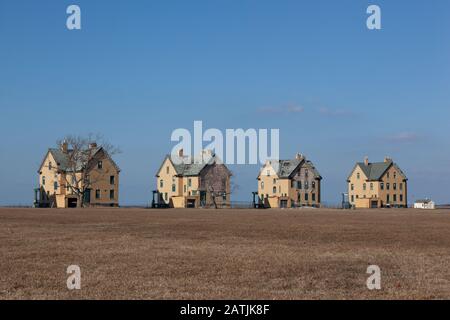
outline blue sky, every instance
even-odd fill
[[[281,158],[291,158],[297,151],[303,153],[315,163],[323,177],[323,200],[335,204],[346,189],[346,178],[355,163],[367,155],[374,161],[380,161],[386,156],[392,157],[409,176],[410,200],[428,196],[441,203],[450,202],[450,131],[448,123],[450,116],[450,2],[446,0],[424,1],[358,1],[212,0],[178,1],[42,1],[0,0],[0,205],[30,204],[37,181],[37,169],[47,149],[66,134],[100,133],[123,150],[115,159],[121,168],[121,204],[147,204],[155,184],[154,175],[164,156],[175,145],[170,140],[171,132],[177,128],[193,129],[193,120],[202,120],[205,128],[280,128]],[[250,200],[259,166],[232,167],[239,190],[234,200]],[[80,5],[82,13],[82,31],[69,31],[66,27],[66,7],[71,4]],[[380,5],[382,12],[382,31],[369,31],[366,27],[366,8],[371,4]]]

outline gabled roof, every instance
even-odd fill
[[[73,151],[68,149],[67,154],[60,149],[56,148],[49,148],[47,153],[43,160],[39,169],[41,169],[44,164],[45,159],[47,158],[48,154],[52,155],[58,166],[59,170],[68,172],[74,170],[69,166],[71,166],[70,161],[70,157]],[[101,151],[103,151],[105,155],[111,162],[118,172],[120,169],[114,161],[105,150],[101,147],[95,147],[89,154],[93,157]],[[76,171],[81,171],[83,168],[83,161],[80,160],[76,165]],[[86,150],[86,158],[88,155],[88,150]]]
[[[304,160],[295,159],[291,160],[279,160],[279,164],[277,172],[278,177],[281,179],[285,178],[289,178],[291,175],[296,169],[303,161]]]
[[[423,203],[428,204],[432,202],[434,202],[430,199],[419,199],[421,200],[416,200],[415,203],[420,204],[418,203]]]
[[[402,171],[396,164],[391,161],[386,161],[384,162],[378,162],[365,164],[364,162],[358,162],[355,167],[352,171],[348,179],[350,179],[351,174],[353,174],[353,173],[356,168],[356,167],[360,167],[363,172],[367,178],[368,181],[377,181],[381,179],[388,169],[392,166],[394,166],[397,171],[406,179],[405,175]]]
[[[292,177],[294,173],[298,170],[296,169],[302,165],[303,165],[307,166],[309,170],[311,170],[315,178],[321,179],[320,173],[318,171],[310,160],[305,160],[303,157],[302,159],[280,160],[279,159],[276,173],[279,179],[287,179]],[[261,171],[260,174],[261,176]]]
[[[212,155],[210,159],[206,162],[196,163],[189,162],[191,161],[186,158],[178,158],[177,165],[172,161],[172,157],[170,155],[166,155],[166,156],[157,172],[156,177],[161,170],[163,165],[166,160],[169,160],[173,166],[178,176],[196,176],[200,175],[201,171],[209,165],[216,163],[221,163],[220,159],[216,155]],[[231,172],[228,173],[231,175]]]

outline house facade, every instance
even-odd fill
[[[39,179],[39,186],[35,191],[35,196],[34,205],[37,207],[50,207],[63,208],[87,206],[110,206],[117,207],[119,204],[119,176],[120,170],[105,150],[94,143],[90,144],[88,149],[84,150],[81,154],[85,155],[85,159],[75,159],[74,151],[69,149],[67,143],[62,143],[60,148],[52,148],[48,150],[42,162],[38,171]],[[83,191],[82,195],[79,190]]]
[[[171,155],[166,156],[156,175],[157,189],[153,194],[152,207],[192,208],[207,207],[230,207],[231,179],[232,174],[217,156],[210,151],[206,150],[202,152],[200,161],[193,160],[183,155],[183,150],[180,150],[175,160]]]
[[[308,160],[301,154],[297,154],[295,159],[290,160],[268,161],[261,170],[257,178],[258,182],[258,196],[259,206],[263,206],[267,208],[286,208],[308,206],[319,207],[321,203],[321,182],[322,178],[312,162]]]
[[[406,176],[396,163],[391,159],[387,158],[382,162],[371,163],[366,156],[364,162],[360,162],[355,165],[347,180],[348,186],[349,201],[352,206],[356,208],[370,208],[393,207],[407,207],[408,188],[407,183],[408,180]]]

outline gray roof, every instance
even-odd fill
[[[207,164],[205,163],[198,164],[192,163],[194,164],[174,164],[175,169],[177,173],[178,174],[182,176],[195,176],[199,175],[201,171],[205,168]]]
[[[292,160],[279,160],[279,165],[278,169],[277,174],[279,178],[289,178],[290,176],[293,172],[302,162],[302,160],[294,159]]]
[[[396,164],[391,161],[387,161],[389,162],[382,162],[368,163],[367,165],[363,162],[361,162],[357,163],[357,167],[358,165],[364,173],[370,182],[371,181],[376,181],[381,179],[384,174],[391,166],[391,165],[395,166],[396,170],[402,175],[406,178],[406,177],[402,171]]]
[[[72,171],[70,157],[73,151],[69,150],[65,154],[61,149],[55,148],[49,148],[48,153],[52,154],[53,157],[57,164],[59,169],[63,171]],[[105,154],[119,172],[121,170],[108,154],[102,147],[96,147],[90,152],[86,151],[86,157],[96,155],[99,151],[103,150]],[[81,171],[84,165],[86,164],[84,160],[80,160],[76,165],[75,171]],[[45,163],[42,163],[41,165],[41,166]],[[45,161],[45,157],[44,159],[43,161]]]
[[[277,172],[278,178],[283,179],[290,178],[297,168],[302,164],[308,168],[313,173],[315,178],[321,178],[320,174],[313,164],[310,160],[298,159],[292,159],[290,160],[278,160],[279,164]]]
[[[172,161],[172,157],[169,155],[167,155],[157,173],[158,174],[161,170],[162,166],[167,158],[173,165],[178,176],[198,176],[205,167],[212,164],[217,163],[221,163],[221,161],[216,155],[212,155],[208,162],[195,163],[191,163],[189,159],[187,158],[180,159],[181,164],[176,164]]]
[[[432,200],[430,199],[419,199],[421,200],[416,200],[415,203],[425,203],[427,204],[432,202]]]

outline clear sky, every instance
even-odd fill
[[[47,149],[66,134],[100,133],[123,150],[115,159],[121,168],[121,204],[147,204],[156,185],[154,176],[164,156],[175,145],[170,140],[171,132],[178,127],[192,130],[194,120],[203,120],[205,128],[280,128],[280,158],[291,158],[299,151],[312,160],[323,176],[323,200],[335,204],[346,189],[346,179],[355,162],[367,155],[373,161],[382,161],[385,155],[392,157],[409,176],[410,200],[430,196],[440,203],[450,203],[450,2],[446,0],[351,1],[297,0],[194,0],[112,1],[62,0],[44,1],[0,0],[0,205],[31,204],[39,165]],[[239,190],[234,200],[251,200],[251,191],[256,190],[256,177],[259,166],[232,167]],[[378,4],[382,11],[382,31],[369,31],[366,27],[366,10],[369,4]],[[80,5],[82,13],[82,30],[70,31],[66,28],[66,7],[71,4]]]

